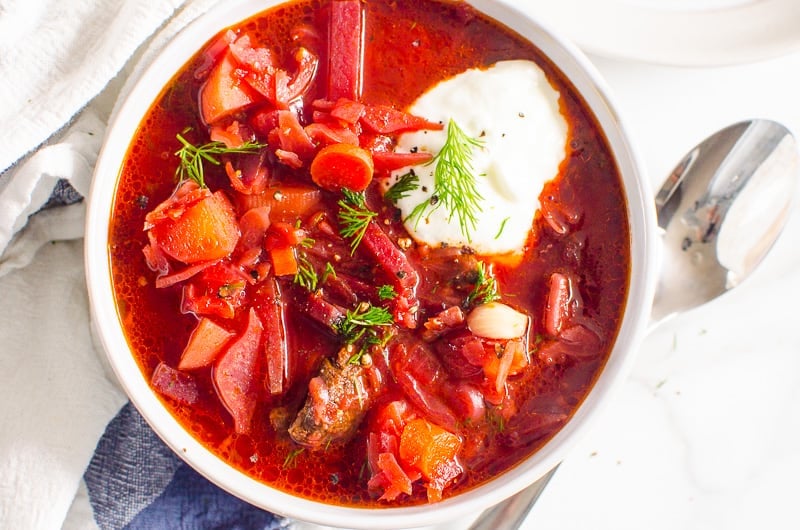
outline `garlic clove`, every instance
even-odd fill
[[[528,315],[517,311],[509,306],[498,302],[490,302],[476,307],[467,316],[467,327],[474,335],[489,339],[512,339],[522,337],[527,331],[530,320]]]

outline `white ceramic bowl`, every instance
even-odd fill
[[[224,2],[189,25],[170,42],[143,73],[118,110],[110,126],[96,166],[89,200],[85,249],[87,280],[94,324],[115,373],[133,403],[157,434],[183,459],[218,486],[259,507],[294,518],[324,525],[368,529],[408,528],[443,523],[489,507],[514,494],[544,475],[564,458],[568,450],[627,372],[649,319],[657,267],[656,223],[652,195],[629,137],[611,100],[608,89],[595,69],[574,45],[511,5],[511,0],[471,0],[474,7],[526,37],[558,66],[583,97],[596,116],[609,142],[621,173],[628,204],[628,214],[631,230],[631,282],[621,329],[608,361],[598,380],[571,420],[546,445],[525,461],[488,483],[438,503],[403,508],[365,509],[327,505],[290,495],[259,482],[234,469],[197,442],[169,413],[150,387],[135,361],[123,334],[112,294],[108,246],[109,222],[119,172],[130,141],[141,119],[164,86],[204,43],[220,30],[282,2],[274,0],[241,0],[234,2]]]

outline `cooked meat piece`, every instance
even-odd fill
[[[360,364],[352,364],[348,362],[351,354],[347,349],[343,349],[335,362],[324,359],[319,375],[310,380],[308,396],[305,403],[289,429],[289,434],[294,441],[313,450],[325,448],[331,443],[348,441],[356,432],[376,392],[367,369]]]

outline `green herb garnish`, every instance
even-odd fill
[[[482,211],[479,203],[484,199],[478,191],[472,165],[473,150],[483,145],[482,141],[469,137],[451,118],[447,127],[445,144],[429,164],[435,163],[434,176],[434,189],[430,199],[421,203],[414,208],[408,218],[417,225],[424,216],[444,205],[449,214],[448,222],[455,216],[459,223],[462,235],[471,243],[471,232],[476,229],[478,213]]]
[[[351,240],[351,255],[354,254],[356,249],[360,243],[372,219],[377,216],[377,213],[372,211],[367,208],[364,194],[343,188],[342,190],[344,198],[338,202],[340,209],[338,214],[338,218],[340,226],[340,232],[342,236]]]
[[[375,331],[375,327],[389,326],[394,323],[393,317],[389,311],[382,307],[372,305],[368,303],[363,303],[353,310],[347,310],[345,316],[334,326],[337,332],[344,340],[348,344],[352,344],[361,338],[369,330]]]
[[[336,272],[333,266],[330,262],[326,262],[326,263],[320,283],[325,283],[328,277],[332,277],[336,280]]]
[[[317,290],[318,281],[318,277],[314,268],[305,255],[300,254],[298,260],[298,270],[294,277],[294,283],[304,288],[310,292]]]
[[[394,290],[393,286],[387,284],[385,285],[381,285],[378,289],[378,295],[379,299],[383,300],[387,300],[394,299],[397,295],[396,291]]]
[[[304,448],[298,448],[288,453],[284,461],[283,466],[284,469],[294,468],[296,465],[296,460],[299,455],[304,451]]]
[[[188,179],[195,181],[200,187],[206,187],[204,180],[204,160],[217,166],[222,163],[217,157],[224,154],[247,153],[257,153],[265,144],[249,141],[236,148],[229,148],[224,143],[214,141],[198,146],[192,144],[179,133],[175,136],[183,146],[174,153],[180,160],[180,164],[176,170],[176,177],[180,181]]]
[[[482,304],[494,301],[500,298],[497,289],[496,280],[487,269],[485,264],[479,260],[477,265],[476,274],[476,280],[473,289],[467,297],[465,301],[465,306],[469,306]]]
[[[419,188],[419,177],[412,171],[409,172],[403,175],[388,189],[384,195],[384,198],[394,204],[399,200],[408,196],[410,192]]]
[[[510,219],[510,217],[506,217],[501,223],[498,231],[494,239],[499,239],[507,223]]]

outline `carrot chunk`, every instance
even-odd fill
[[[316,184],[325,189],[333,191],[338,191],[345,188],[355,191],[362,191],[368,186],[372,179],[374,171],[374,166],[371,154],[366,150],[354,145],[346,144],[331,144],[321,149],[314,158],[310,167],[312,179]]]
[[[401,437],[399,449],[399,455],[402,462],[407,465],[417,469],[427,481],[427,486],[429,500],[440,500],[443,488],[461,473],[462,469],[456,458],[462,442],[458,436],[422,418],[417,418],[408,422],[404,428]]]
[[[203,317],[191,335],[187,344],[182,354],[178,367],[181,370],[189,370],[203,367],[213,362],[223,347],[234,334],[209,319],[210,318]]]

